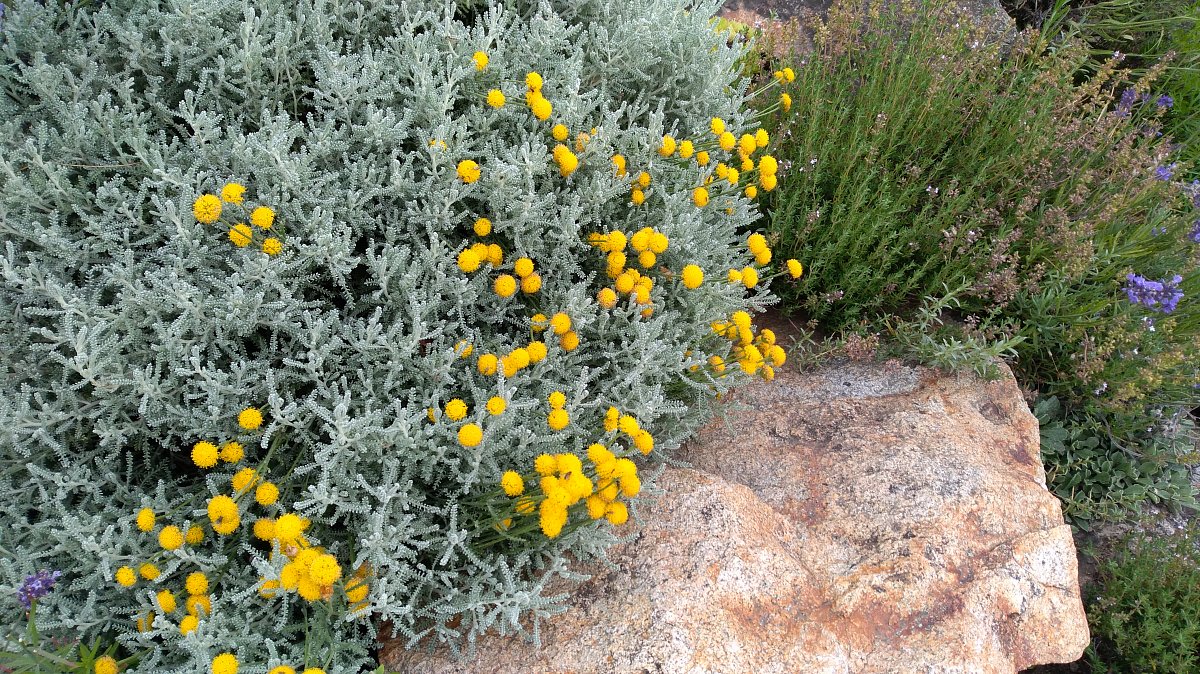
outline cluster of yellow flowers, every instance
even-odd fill
[[[513,528],[513,517],[538,515],[538,527],[547,538],[559,537],[570,518],[571,507],[581,504],[591,520],[606,519],[616,526],[628,520],[628,507],[619,497],[633,498],[640,493],[641,484],[636,465],[631,459],[618,456],[603,443],[594,443],[586,450],[593,467],[586,471],[579,457],[571,453],[539,455],[535,460],[533,474],[524,475],[512,470],[506,471],[500,478],[500,490],[512,500],[513,512],[495,526],[502,531]],[[603,424],[611,445],[620,436],[625,436],[630,444],[645,455],[654,450],[654,438],[633,416],[621,414],[617,407],[608,407]],[[557,391],[548,397],[551,412],[548,421],[552,428],[562,428],[570,421],[563,409],[566,403],[565,395]],[[537,493],[526,492],[526,480],[537,480]],[[556,413],[561,413],[560,421],[555,420]]]
[[[219,222],[226,204],[239,208],[255,228],[263,231],[264,235],[275,226],[275,211],[269,207],[261,205],[251,210],[246,207],[244,201],[245,186],[238,183],[226,183],[222,189],[219,197],[214,194],[202,194],[193,202],[193,214],[197,221],[203,224],[211,224]],[[228,234],[230,241],[238,247],[246,247],[255,241],[256,231],[244,222],[236,222],[229,227]],[[283,235],[281,228],[277,228],[272,232],[276,236],[264,236],[260,246],[262,251],[271,257],[277,255],[283,250],[283,243],[279,236]]]
[[[581,504],[592,521],[604,518],[614,525],[624,524],[628,518],[627,505],[618,499],[622,495],[631,498],[640,493],[641,485],[636,466],[629,458],[619,458],[602,444],[596,443],[588,447],[587,456],[593,465],[591,471],[585,471],[581,460],[576,454],[568,453],[539,455],[534,462],[534,474],[527,476],[532,480],[536,477],[538,486],[537,493],[526,493],[526,477],[512,470],[504,473],[500,481],[501,491],[512,499],[514,514],[518,516],[531,516],[537,511],[539,528],[548,539],[560,536],[569,519],[571,508]],[[512,526],[513,517],[508,517],[497,527],[504,530]]]
[[[711,327],[715,334],[728,338],[733,344],[733,354],[744,372],[751,375],[758,374],[768,381],[773,380],[775,373],[774,368],[782,366],[786,360],[786,353],[776,342],[774,332],[768,329],[762,329],[757,336],[752,331],[750,315],[743,311],[737,311],[731,316],[729,321],[714,322]]]
[[[342,576],[341,568],[334,557],[319,547],[310,547],[302,532],[310,526],[310,520],[285,512],[277,518],[259,517],[253,523],[253,533],[256,538],[272,543],[272,559],[277,551],[289,558],[278,579],[261,578],[259,592],[262,597],[274,597],[277,590],[294,591],[309,602],[332,598],[333,586]],[[277,505],[280,494],[279,486],[262,478],[256,468],[244,467],[231,476],[231,495],[218,494],[208,499],[206,506],[208,526],[215,535],[233,535],[240,527],[243,515],[238,502],[253,493],[254,502],[265,508]],[[186,599],[182,602],[186,613],[178,621],[179,632],[185,636],[197,629],[201,619],[212,613],[209,578],[202,570],[188,573],[184,581]],[[134,587],[140,577],[159,586],[155,594],[155,605],[165,618],[179,610],[181,605],[174,592],[161,584],[168,581],[152,559],[137,567],[122,566],[116,570],[115,581],[123,587]],[[236,465],[245,458],[245,447],[236,440],[225,441],[220,448],[213,442],[201,440],[192,447],[191,460],[198,468],[213,468],[219,461]],[[187,544],[198,545],[204,541],[207,528],[198,523],[189,523],[185,533],[176,525],[165,525],[158,531],[157,538],[163,556]],[[366,583],[367,569],[360,567],[343,589],[353,611],[364,607],[369,589]],[[248,406],[237,414],[238,427],[246,431],[258,430],[263,422],[261,410]],[[153,509],[143,507],[135,515],[135,525],[142,532],[153,533],[159,520]],[[152,629],[156,615],[151,611],[136,617],[138,630],[144,632]],[[214,672],[221,665],[223,671],[236,671],[236,659],[214,660]]]
[[[635,496],[641,488],[635,464],[598,443],[587,450],[593,466],[586,473],[579,458],[573,454],[539,455],[532,476],[509,470],[500,479],[501,491],[512,500],[512,514],[500,518],[497,530],[512,531],[514,518],[538,514],[538,526],[549,539],[562,534],[572,507],[585,507],[591,519],[605,518],[617,525],[627,520],[628,510],[617,496]],[[684,160],[698,171],[698,185],[690,190],[694,206],[702,209],[716,199],[730,213],[737,197],[753,199],[778,187],[778,161],[763,151],[772,140],[764,128],[736,136],[723,119],[713,118],[702,139],[678,138],[668,133],[655,143],[659,158]],[[648,226],[631,233],[617,229],[589,234],[586,241],[605,255],[604,267],[610,283],[596,292],[596,302],[605,309],[615,309],[622,296],[628,296],[643,318],[654,315],[656,282],[677,278],[685,290],[699,290],[706,282],[705,270],[697,263],[684,263],[669,269],[670,240],[666,233]],[[501,373],[507,378],[546,357],[546,345],[539,336],[548,330],[559,336],[559,345],[568,352],[580,344],[569,316],[561,312],[549,317],[539,312],[530,319],[534,340],[505,354],[485,353],[474,356],[475,348],[464,340],[455,345],[454,354],[463,359],[475,357],[477,371],[485,377]],[[475,273],[487,262],[497,274],[491,287],[499,298],[515,297],[519,288],[529,294],[542,287],[540,276],[529,290],[525,281],[536,276],[534,260],[521,257],[507,270],[500,245],[479,240],[458,251],[456,263],[463,273]],[[743,371],[770,379],[786,357],[769,329],[755,335],[747,313],[738,311],[717,333],[733,340],[732,351]],[[560,176],[568,179],[583,167],[587,146],[597,129],[574,134],[563,121],[550,121],[551,156]],[[612,439],[647,454],[655,447],[653,436],[632,417],[610,407],[604,418],[604,429]],[[630,201],[635,208],[651,197],[655,166],[640,170],[631,167],[625,154],[611,154],[612,176],[628,185]],[[755,233],[746,241],[753,263],[727,272],[726,279],[750,289],[758,287],[761,272],[772,263],[772,253],[763,236]],[[543,93],[545,81],[538,72],[529,72],[525,78],[525,102],[537,121],[552,120],[555,108]],[[565,394],[558,390],[548,396],[547,425],[553,432],[567,429],[573,422]],[[439,414],[455,424],[467,417],[469,405],[457,397],[443,407],[428,408],[429,422],[437,423]],[[458,429],[459,444],[473,448],[483,442],[483,429],[476,423],[466,423]],[[472,159],[460,161],[457,178],[468,184],[480,179],[480,166]],[[504,108],[507,100],[503,88],[487,89],[486,104],[494,109]],[[716,375],[725,375],[724,357],[712,353],[706,361]],[[481,239],[492,234],[492,221],[480,217],[473,229]],[[490,414],[502,414],[508,402],[495,396],[486,404]],[[798,260],[787,260],[787,273],[797,279],[803,271]],[[525,482],[536,478],[538,489],[530,494]],[[792,81],[795,73],[781,71],[781,81]],[[785,108],[791,99],[780,99]]]

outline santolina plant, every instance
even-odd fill
[[[769,330],[755,331],[751,315],[770,302],[769,280],[803,273],[799,261],[775,261],[764,237],[745,231],[758,214],[755,200],[778,182],[769,135],[743,107],[745,87],[734,71],[746,45],[714,29],[714,6],[677,2],[499,3],[474,9],[428,4],[201,3],[169,6],[146,0],[66,5],[19,0],[7,7],[0,43],[0,230],[0,329],[8,346],[0,357],[0,506],[6,530],[0,567],[1,622],[29,630],[0,632],[5,657],[21,665],[113,672],[355,671],[373,665],[369,650],[383,624],[409,644],[467,646],[484,630],[537,635],[537,622],[561,610],[563,597],[544,590],[555,578],[573,579],[569,560],[601,555],[637,511],[637,497],[667,453],[704,421],[712,398],[749,375],[770,378],[787,357]],[[80,640],[49,647],[46,634]]]

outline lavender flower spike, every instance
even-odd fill
[[[18,599],[26,609],[31,608],[33,601],[49,594],[58,579],[63,574],[59,571],[41,570],[35,574],[26,577],[18,591]]]
[[[1141,305],[1153,310],[1168,314],[1175,310],[1179,301],[1183,298],[1184,293],[1177,285],[1182,282],[1182,276],[1176,275],[1169,281],[1152,281],[1133,273],[1129,273],[1126,278],[1128,283],[1125,290],[1127,297],[1131,303]]]

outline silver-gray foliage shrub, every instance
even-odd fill
[[[482,547],[497,531],[491,499],[504,470],[527,474],[539,454],[578,453],[597,441],[629,450],[628,440],[604,429],[605,412],[614,405],[654,435],[657,447],[639,465],[654,465],[707,417],[709,400],[743,374],[732,367],[725,379],[707,359],[737,357],[709,325],[768,303],[767,290],[726,282],[724,271],[748,265],[740,231],[756,217],[756,207],[735,187],[710,186],[712,203],[699,209],[692,197],[718,159],[708,120],[721,116],[736,133],[750,127],[735,66],[743,49],[709,24],[716,4],[670,0],[514,1],[464,7],[417,1],[235,0],[6,0],[0,31],[0,514],[0,624],[12,624],[0,649],[15,653],[25,611],[16,594],[25,577],[44,568],[63,572],[53,592],[36,602],[39,630],[119,649],[123,668],[147,672],[207,671],[217,653],[234,653],[248,672],[285,663],[343,672],[373,666],[369,648],[384,620],[411,645],[444,643],[462,649],[485,629],[522,634],[563,605],[544,590],[554,578],[573,578],[567,560],[602,555],[622,529],[590,518],[552,539],[535,532]],[[369,598],[353,607],[341,592],[311,603],[292,592],[262,592],[293,555],[251,533],[253,521],[290,512],[311,520],[304,539],[337,558],[346,578],[359,569],[369,586]],[[596,291],[612,282],[590,234],[646,228],[669,236],[670,246],[644,274],[655,278],[651,316],[628,295],[609,311],[597,304]],[[238,495],[240,526],[232,535],[215,534],[206,506],[247,466],[281,489],[273,506]],[[546,358],[507,376],[480,374],[475,360],[483,353],[503,355],[540,338],[548,345]],[[520,256],[533,260],[544,284],[538,292],[499,297],[492,285]],[[185,576],[206,571],[212,608],[183,636]],[[198,222],[192,203],[232,181],[246,186],[244,205],[226,203],[218,223]],[[580,168],[564,179],[552,155],[554,123],[590,136],[576,151]],[[275,223],[241,248],[228,231],[260,203],[275,210]],[[191,456],[197,442],[242,443],[246,458],[202,469]],[[467,274],[455,264],[459,252],[477,242],[500,245],[504,261]],[[581,345],[568,352],[553,333],[531,330],[533,315],[567,314]],[[656,152],[665,133],[714,151],[709,166]],[[554,114],[540,122],[526,104],[526,72],[540,72]],[[166,526],[199,527],[204,541],[165,551],[157,538]],[[562,390],[571,424],[559,432],[547,427],[548,395]],[[124,587],[114,580],[119,569],[151,562],[162,575]],[[631,180],[643,170],[653,178],[643,205],[631,205]],[[685,290],[678,275],[687,263],[702,267],[706,282]],[[456,432],[467,422],[482,426],[482,444],[464,447]],[[483,176],[467,184],[455,172],[461,160],[477,161]],[[468,402],[467,418],[451,422],[443,408],[454,398]],[[155,597],[164,588],[176,594],[180,608],[164,614]],[[261,428],[238,426],[244,408],[262,410]],[[134,517],[144,508],[156,513],[152,530],[140,530]],[[489,89],[501,89],[508,101],[498,110],[485,102]],[[505,398],[508,410],[493,416],[484,408],[490,397]],[[260,250],[267,235],[283,242],[277,256]],[[494,223],[482,239],[471,230],[481,216]],[[613,154],[627,157],[628,175],[617,176]],[[471,58],[478,50],[489,55],[483,70]]]

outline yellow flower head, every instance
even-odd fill
[[[188,575],[185,582],[185,587],[189,595],[202,595],[206,593],[209,586],[207,576],[202,572],[197,571]]]
[[[560,336],[559,343],[561,348],[565,351],[574,351],[579,346],[580,340],[578,334],[573,331],[568,331],[568,332]]]
[[[253,233],[249,226],[242,223],[238,223],[228,231],[228,235],[232,243],[239,247],[246,247],[253,241]]]
[[[566,396],[560,391],[553,391],[548,397],[548,403],[552,409],[560,409],[564,407],[566,402]]]
[[[645,193],[640,189],[635,188],[631,192],[631,201],[633,205],[638,206],[644,203],[645,199]]]
[[[530,100],[530,108],[534,116],[540,121],[544,121],[552,115],[553,111],[553,107],[549,100],[543,97],[539,94]]]
[[[497,356],[489,353],[480,356],[477,361],[477,369],[479,373],[485,376],[490,376],[496,374],[499,363]]]
[[[682,281],[685,287],[689,289],[694,289],[698,288],[703,284],[704,276],[702,269],[698,265],[691,264],[684,267],[681,274]]]
[[[257,408],[249,407],[241,411],[238,416],[238,423],[240,427],[246,430],[254,430],[260,427],[263,420],[262,414]]]
[[[275,520],[272,518],[260,518],[254,522],[252,529],[254,536],[259,539],[264,541],[268,541],[275,538]]]
[[[559,502],[548,499],[543,501],[540,507],[540,526],[543,533],[549,538],[554,538],[561,534],[562,529],[566,522],[567,518],[567,508]]]
[[[284,545],[294,543],[300,536],[304,528],[304,520],[295,514],[287,513],[277,519],[275,525],[275,537]]]
[[[545,359],[547,355],[547,348],[545,343],[541,341],[532,341],[527,345],[526,350],[529,355],[530,363],[538,363]]]
[[[754,135],[757,148],[765,148],[769,143],[769,133],[764,129],[759,128]]]
[[[140,565],[138,571],[140,576],[145,579],[152,581],[159,577],[161,573],[157,566],[148,562]]]
[[[650,251],[656,254],[661,254],[665,252],[669,245],[669,238],[660,232],[652,232],[648,241],[648,247]]]
[[[309,569],[309,575],[314,581],[320,585],[330,585],[338,580],[342,576],[342,571],[340,566],[332,555],[326,553],[318,556],[313,560]]]
[[[174,526],[166,526],[160,531],[158,539],[160,546],[166,550],[175,550],[182,546],[184,539],[183,535],[179,528]]]
[[[531,330],[536,333],[544,331],[549,325],[549,320],[544,314],[538,313],[530,318],[531,324]]]
[[[182,635],[186,635],[198,628],[198,617],[194,615],[186,615],[180,622],[179,628]]]
[[[240,523],[240,516],[237,505],[229,496],[219,495],[210,499],[207,509],[207,513],[215,532],[223,535],[227,535],[234,532]]]
[[[757,148],[757,144],[754,136],[750,134],[743,134],[738,141],[738,148],[743,154],[748,155],[754,152]]]
[[[538,72],[529,72],[526,77],[525,80],[527,86],[530,91],[541,91],[543,84],[543,78]]]
[[[759,170],[762,175],[776,175],[778,167],[777,160],[771,155],[763,155],[759,161]]]
[[[458,421],[464,418],[468,412],[468,407],[462,399],[456,398],[448,402],[445,407],[445,415],[452,421]]]
[[[221,200],[227,203],[239,204],[243,203],[244,194],[246,187],[240,184],[231,182],[223,186],[221,193]]]
[[[674,138],[669,135],[664,135],[660,146],[658,150],[659,154],[664,157],[669,157],[677,150],[677,144]]]
[[[764,236],[758,233],[752,233],[747,240],[747,246],[750,252],[755,255],[767,249],[768,245]]]
[[[156,519],[154,511],[149,508],[142,508],[138,513],[136,519],[136,524],[138,529],[144,532],[149,532],[154,528]]]
[[[769,191],[773,190],[777,185],[777,177],[774,175],[762,175],[760,178],[760,183],[764,190]]]
[[[131,587],[137,582],[137,576],[133,568],[126,566],[120,566],[115,573],[115,579],[117,583],[124,587]]]
[[[611,160],[616,170],[616,177],[622,177],[626,175],[626,160],[624,156],[620,154],[613,155]]]
[[[211,665],[211,670],[212,674],[237,674],[238,668],[238,661],[236,657],[229,653],[222,653],[213,658]]]
[[[569,415],[564,409],[555,409],[550,412],[547,418],[548,425],[555,431],[559,431],[564,429],[569,425],[570,421]]]
[[[465,249],[457,255],[457,265],[463,272],[470,273],[475,271],[481,266],[482,262],[479,256],[472,249]]]
[[[718,136],[725,132],[726,128],[724,120],[717,117],[712,117],[710,124],[710,129],[714,135]]]
[[[481,71],[485,69],[489,62],[489,58],[487,54],[481,51],[475,51],[472,57],[476,70]]]
[[[194,201],[193,208],[193,213],[198,222],[205,224],[210,224],[216,221],[220,216],[222,208],[221,200],[216,195],[210,194],[203,194]]]
[[[505,298],[510,297],[516,292],[517,282],[513,276],[506,274],[502,274],[494,280],[494,290],[497,295]]]
[[[461,427],[458,432],[458,442],[465,447],[476,447],[482,442],[482,431],[481,427],[473,423],[469,423]]]
[[[790,83],[795,81],[795,74],[792,68],[788,67],[784,67],[782,71],[785,80]]]
[[[501,486],[503,490],[508,496],[513,497],[518,496],[524,492],[524,483],[520,475],[514,471],[509,470],[502,475],[501,482]]]
[[[597,301],[600,306],[606,309],[611,309],[616,306],[618,299],[615,291],[611,288],[606,287],[597,292]]]
[[[262,229],[268,229],[272,227],[275,217],[275,211],[265,206],[261,206],[254,209],[251,214],[250,219],[253,225]]]
[[[709,153],[705,151],[701,151],[696,154],[696,158],[697,162],[700,166],[706,166],[710,161]]]
[[[459,179],[463,182],[468,184],[476,182],[481,177],[481,172],[479,164],[472,160],[462,160],[457,165],[456,173]]]
[[[231,477],[231,485],[235,492],[242,493],[258,481],[257,471],[253,468],[248,467],[240,470]]]
[[[551,317],[550,321],[550,325],[555,334],[562,335],[570,330],[572,323],[570,317],[566,314],[562,312],[558,312]]]
[[[752,199],[756,198],[757,194],[757,187],[753,185],[749,185],[745,188],[744,192],[747,198]]]
[[[553,138],[558,141],[565,141],[569,135],[569,131],[565,125],[560,123],[554,125],[551,132]]]
[[[681,158],[686,159],[691,158],[694,153],[694,146],[691,140],[684,140],[679,145],[679,154]]]
[[[156,592],[156,599],[159,606],[164,613],[171,613],[175,611],[177,607],[177,602],[173,593],[170,590],[164,589]]]
[[[273,482],[263,482],[256,487],[255,498],[256,502],[263,506],[268,506],[272,505],[278,500],[279,494],[279,489]]]
[[[218,448],[212,443],[205,441],[201,441],[194,444],[191,454],[192,461],[197,466],[203,468],[210,468],[217,463],[219,452]]]
[[[507,404],[503,398],[498,396],[492,396],[487,402],[485,406],[490,415],[496,416],[501,414],[505,411]]]
[[[698,187],[693,190],[692,199],[695,205],[702,208],[709,203],[709,194],[707,189],[703,187]]]
[[[282,250],[282,243],[278,238],[271,237],[264,240],[262,247],[263,252],[271,256],[278,255]]]
[[[554,455],[546,454],[542,454],[535,458],[534,466],[535,470],[539,475],[546,476],[550,476],[554,474],[558,471],[557,459]]]
[[[221,449],[220,454],[220,459],[227,463],[236,463],[240,461],[244,458],[244,448],[242,444],[235,441],[231,441],[224,444]]]
[[[185,601],[185,605],[189,614],[198,616],[211,614],[212,610],[210,597],[207,595],[191,595]]]
[[[779,100],[781,105],[784,111],[789,111],[792,105],[792,99],[790,95],[786,93],[781,93]]]
[[[94,661],[94,674],[117,674],[119,667],[115,659],[106,655],[98,658]]]
[[[732,151],[737,144],[737,138],[731,133],[727,131],[719,135],[718,142],[721,148],[726,151]]]
[[[488,105],[494,108],[502,108],[506,101],[505,96],[500,89],[490,89],[486,98]]]
[[[618,501],[614,501],[607,504],[606,509],[606,517],[609,522],[615,525],[623,525],[628,519],[628,513],[627,506],[623,503]]]
[[[800,278],[803,273],[803,266],[797,259],[789,259],[787,262],[787,266],[790,276],[794,279]]]

